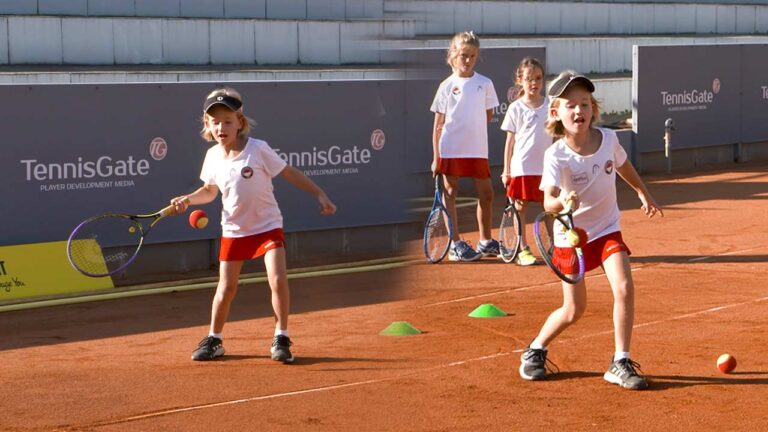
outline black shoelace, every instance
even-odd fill
[[[542,365],[548,373],[552,374],[560,372],[559,367],[552,361],[547,358],[546,354],[546,350],[542,349],[530,349],[531,354],[528,356],[526,356],[526,361],[533,360],[531,363],[538,364]]]
[[[642,371],[640,364],[628,358],[624,359],[618,360],[618,365],[620,370],[632,376],[637,376],[638,374],[636,370]]]

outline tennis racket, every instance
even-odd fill
[[[537,246],[543,259],[553,272],[562,280],[571,284],[576,284],[584,278],[585,267],[583,253],[580,247],[573,246],[569,243],[566,233],[574,228],[572,210],[568,210],[563,213],[545,211],[537,216],[534,223],[534,235]]]
[[[443,203],[441,184],[441,175],[435,176],[435,193],[432,208],[425,223],[423,243],[425,256],[430,263],[437,263],[444,259],[449,250],[452,236],[452,223],[447,211]]]
[[[509,263],[513,262],[517,255],[520,249],[522,232],[522,226],[519,214],[514,204],[514,200],[508,197],[507,202],[501,220],[499,232],[499,247],[500,255],[504,262]]]
[[[67,245],[67,255],[70,263],[78,272],[91,277],[105,277],[119,272],[127,268],[136,258],[148,234],[157,223],[164,218],[177,213],[175,206],[171,205],[155,213],[142,215],[134,215],[115,213],[107,213],[89,218],[79,224],[70,234]]]

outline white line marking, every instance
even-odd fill
[[[708,256],[704,256],[695,258],[688,259],[687,262],[695,262],[702,261],[716,257],[721,256],[726,256],[740,254],[745,252],[749,252],[766,248],[766,246],[760,246],[756,247],[742,250],[727,252]]]
[[[234,400],[198,405],[186,407],[153,412],[119,419],[72,427],[65,427],[66,430],[76,430],[82,428],[88,429],[97,427],[130,422],[163,416],[211,408],[235,405],[250,402],[266,400],[300,395],[319,392],[379,383],[397,380],[437,370],[463,365],[474,362],[487,360],[507,356],[511,354],[510,352],[499,352],[494,354],[452,362],[416,370],[408,373],[385,378],[360,381],[343,384],[299,390]]]

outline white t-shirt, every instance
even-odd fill
[[[574,212],[574,225],[585,229],[590,241],[620,230],[620,214],[617,202],[616,189],[616,168],[621,166],[627,161],[627,156],[614,131],[609,129],[597,128],[602,135],[600,147],[595,153],[585,156],[580,155],[569,148],[562,138],[547,149],[545,153],[542,179],[540,188],[544,190],[546,186],[555,186],[560,188],[562,194],[567,194],[571,191],[576,191],[580,199],[580,208]],[[563,245],[564,237],[556,234],[560,231],[555,229],[555,241],[558,246]]]
[[[288,165],[265,141],[249,138],[243,150],[236,158],[227,160],[222,146],[218,144],[211,147],[206,154],[200,176],[201,180],[206,184],[216,185],[222,193],[222,214],[221,221],[223,237],[243,237],[268,231],[282,227],[282,216],[273,192],[272,178],[276,176]]]
[[[440,158],[488,158],[487,109],[491,109],[499,105],[495,89],[491,80],[475,71],[472,77],[464,78],[454,74],[445,79],[440,85],[430,108],[432,112],[445,114],[445,121],[439,143]]]
[[[501,126],[502,130],[515,134],[515,140],[512,158],[510,164],[510,175],[514,177],[529,175],[542,175],[544,154],[546,150],[552,143],[552,139],[545,130],[545,123],[547,119],[549,99],[545,97],[542,105],[534,109],[529,108],[522,100],[518,99],[509,106]]]

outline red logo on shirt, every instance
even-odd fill
[[[246,179],[247,179],[251,178],[254,172],[252,168],[248,166],[241,168],[241,176]]]
[[[613,162],[612,160],[608,160],[605,165],[605,170],[606,174],[611,174],[613,170]]]
[[[454,87],[452,90],[452,94],[454,95],[458,95],[461,94],[461,89],[458,87]]]

